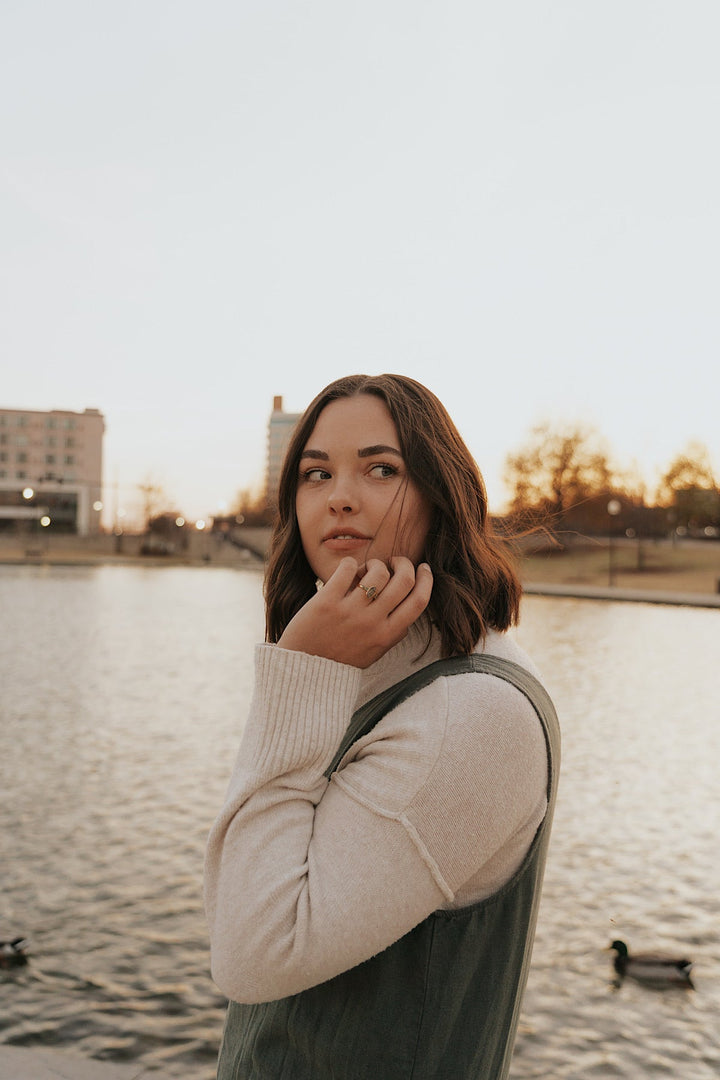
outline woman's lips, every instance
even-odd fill
[[[347,552],[351,553],[367,546],[371,538],[347,533],[349,534],[334,534],[323,539],[323,546],[330,550],[340,552]]]

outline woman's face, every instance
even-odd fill
[[[416,565],[421,561],[431,516],[429,504],[408,475],[395,425],[384,402],[374,395],[361,394],[332,402],[322,411],[301,455],[296,500],[296,510],[304,553],[315,575],[326,582],[343,558],[351,554],[361,565],[369,558],[379,558],[387,563],[393,555],[405,555]]]

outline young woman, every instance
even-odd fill
[[[217,1076],[237,1080],[499,1080],[506,1077],[528,968],[559,762],[559,737],[554,710],[528,658],[504,632],[517,621],[521,589],[507,551],[491,530],[482,478],[444,407],[424,386],[402,375],[344,377],[320,392],[300,421],[286,455],[266,579],[267,643],[257,647],[255,692],[226,801],[208,839],[206,897],[215,983],[230,998]]]

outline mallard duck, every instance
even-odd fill
[[[642,982],[671,985],[682,985],[689,988],[694,988],[690,976],[692,961],[687,959],[659,953],[639,953],[631,955],[625,943],[615,939],[608,948],[616,953],[613,961],[615,970],[620,977],[629,976]]]
[[[20,936],[10,941],[0,941],[0,968],[5,969],[27,965],[28,960],[26,953],[29,942]]]

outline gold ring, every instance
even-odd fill
[[[375,598],[377,593],[377,589],[374,585],[369,587],[361,583],[358,583],[358,588],[362,589],[365,593],[369,601],[373,601]]]

